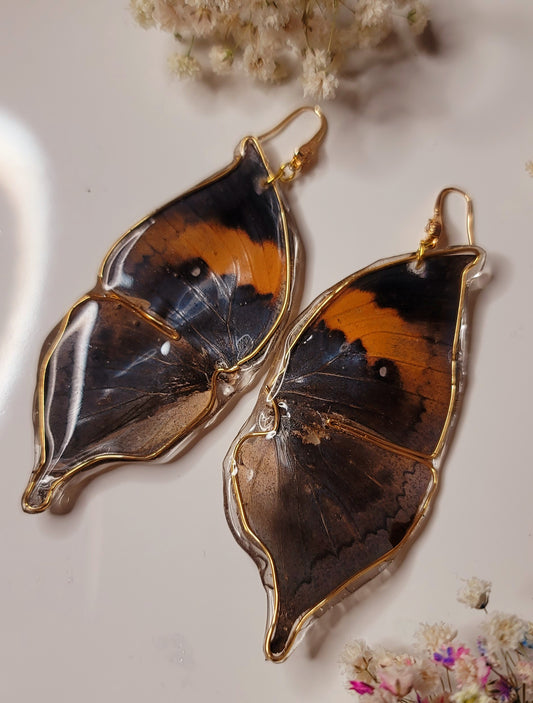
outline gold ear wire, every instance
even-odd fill
[[[316,154],[319,146],[323,139],[327,131],[327,121],[319,106],[303,106],[294,111],[277,125],[257,138],[259,142],[266,141],[277,135],[289,124],[299,116],[305,112],[312,112],[319,118],[319,126],[317,132],[304,144],[297,149],[292,157],[289,161],[282,163],[276,174],[272,175],[267,179],[266,184],[270,185],[276,181],[290,182],[312,161]]]
[[[446,196],[451,193],[457,193],[463,196],[465,200],[467,208],[466,215],[466,226],[468,242],[472,246],[474,243],[473,228],[474,224],[472,198],[464,191],[455,187],[447,187],[442,190],[437,197],[434,209],[434,213],[433,217],[429,219],[425,229],[427,236],[421,240],[417,252],[417,259],[420,260],[424,255],[427,250],[435,248],[444,229],[443,212],[443,206]]]

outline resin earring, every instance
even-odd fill
[[[266,657],[279,662],[287,656],[306,626],[328,606],[387,566],[411,540],[432,502],[439,479],[438,467],[455,421],[458,397],[463,387],[467,295],[470,285],[483,266],[484,252],[473,244],[471,199],[457,188],[445,188],[438,197],[434,212],[417,252],[376,263],[352,275],[322,294],[295,322],[267,380],[254,413],[234,443],[225,461],[226,515],[237,541],[256,560],[268,598],[269,610],[265,646]],[[453,191],[464,195],[467,205],[468,246],[437,247],[443,226],[442,206],[445,196]]]
[[[326,120],[318,108],[302,107],[261,137],[245,137],[237,147],[235,159],[228,167],[142,220],[119,240],[104,259],[95,287],[73,305],[45,342],[41,354],[34,408],[37,460],[22,501],[25,512],[43,512],[52,502],[69,506],[74,490],[109,463],[168,459],[212,422],[231,397],[249,384],[286,321],[293,297],[297,239],[280,191],[280,182],[292,180],[312,159],[326,131]],[[306,111],[314,112],[320,123],[315,136],[275,173],[268,162],[261,145]]]

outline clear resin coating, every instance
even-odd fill
[[[292,295],[295,251],[295,240],[276,184],[265,183],[271,172],[256,138],[243,139],[234,162],[225,170],[155,212],[123,236],[105,258],[95,288],[76,303],[46,341],[42,351],[35,399],[36,465],[23,498],[23,508],[28,512],[39,512],[94,474],[94,470],[115,462],[168,458],[211,422],[230,398],[249,383],[288,314]]]
[[[270,659],[284,660],[305,627],[327,606],[387,565],[410,540],[433,499],[438,481],[438,466],[454,421],[458,397],[462,385],[466,296],[469,284],[481,268],[485,256],[477,247],[465,246],[382,261],[349,277],[320,297],[297,320],[263,390],[256,409],[229,452],[225,465],[227,516],[236,538],[257,562],[270,604],[264,650]]]

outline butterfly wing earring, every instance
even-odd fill
[[[297,239],[278,185],[293,178],[307,164],[326,132],[326,120],[318,108],[305,107],[295,111],[273,129],[259,137],[246,137],[239,143],[234,161],[225,169],[153,213],[131,229],[114,246],[103,261],[95,287],[74,304],[46,340],[41,353],[34,409],[37,461],[21,503],[25,512],[42,512],[53,503],[69,505],[74,488],[104,466],[117,462],[144,461],[170,458],[214,419],[231,397],[250,383],[287,318],[293,297]],[[261,145],[303,112],[312,110],[320,121],[317,134],[274,174]]]
[[[264,388],[253,415],[239,435],[225,460],[226,512],[235,537],[256,561],[268,596],[269,608],[265,647],[267,657],[275,661],[284,660],[307,625],[347,590],[352,590],[386,566],[409,543],[428,510],[439,481],[439,464],[456,418],[457,402],[463,386],[466,300],[470,285],[483,266],[484,252],[473,244],[471,199],[461,191],[467,201],[468,246],[438,248],[444,197],[456,188],[447,188],[440,194],[424,240],[416,253],[378,262],[354,274],[325,292],[297,319]]]

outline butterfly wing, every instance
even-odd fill
[[[311,307],[295,325],[282,360],[251,423],[244,429],[228,457],[228,515],[237,538],[258,562],[272,602],[266,644],[267,656],[278,661],[286,656],[302,628],[335,597],[384,565],[409,539],[428,506],[436,486],[438,461],[453,419],[460,376],[462,325],[466,284],[481,263],[481,253],[475,249],[462,247],[426,257],[418,267],[414,256],[379,264],[350,278]]]
[[[237,161],[216,177],[160,209],[123,236],[105,258],[96,288],[75,304],[43,347],[36,396],[36,429],[39,457],[22,504],[31,513],[47,508],[55,490],[78,472],[115,461],[146,460],[169,455],[212,419],[232,395],[251,379],[285,317],[291,300],[295,244],[277,188],[264,185],[269,173],[258,143],[251,138],[244,141]]]

